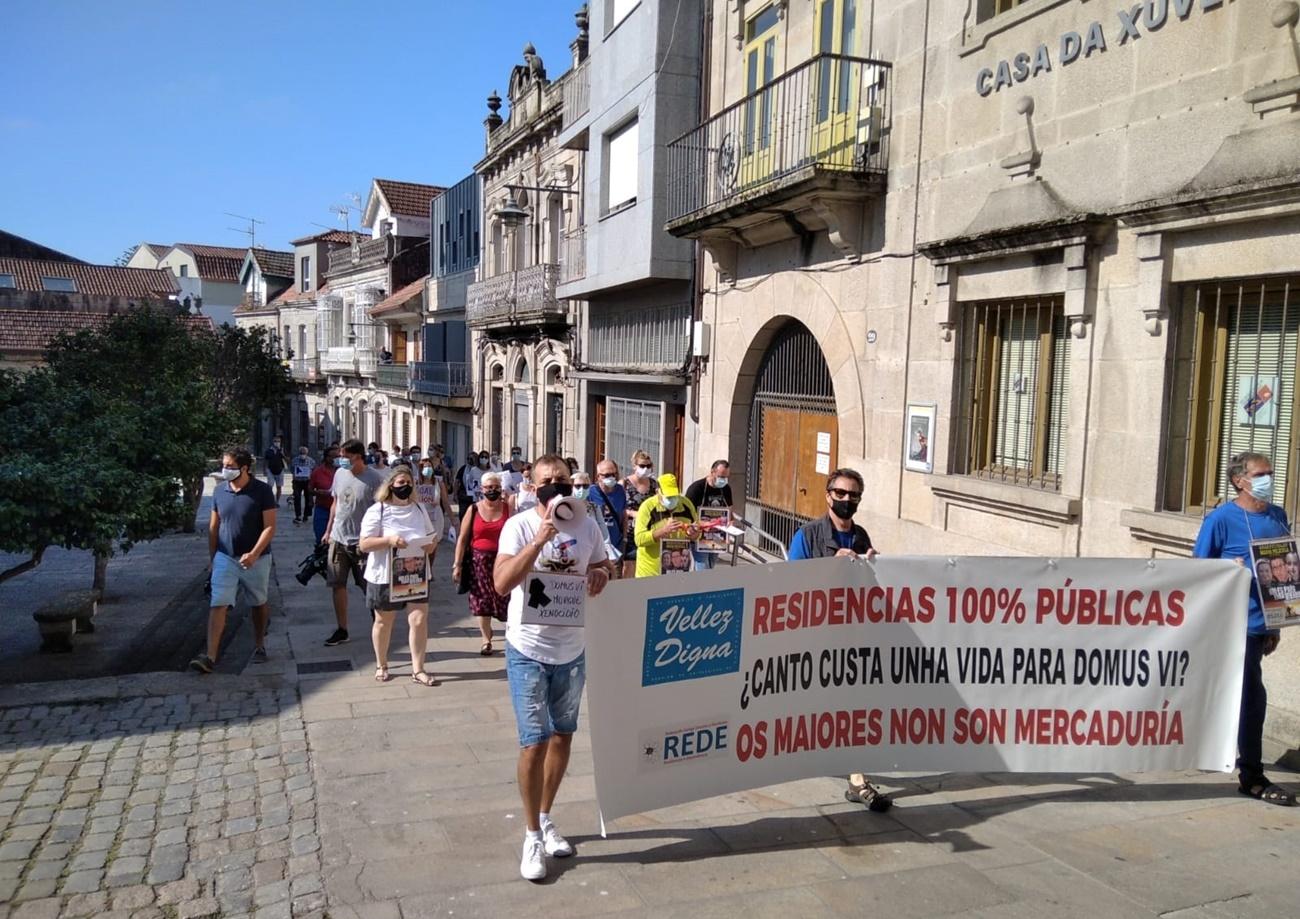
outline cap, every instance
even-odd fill
[[[658,484],[660,492],[666,497],[673,497],[681,494],[676,477],[669,472],[658,477]]]

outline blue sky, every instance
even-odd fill
[[[504,98],[511,66],[522,61],[522,45],[533,41],[552,79],[568,69],[577,0],[500,0],[496,2],[300,0],[156,3],[44,0],[6,5],[5,90],[0,96],[0,227],[90,261],[109,263],[138,241],[247,245],[228,212],[261,218],[257,243],[285,249],[289,240],[339,223],[330,210],[353,192],[364,195],[375,176],[448,185],[467,175],[482,152],[486,96],[496,88]]]

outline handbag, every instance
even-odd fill
[[[463,551],[459,560],[460,568],[460,576],[457,586],[457,594],[465,594],[469,592],[472,584],[472,535],[473,517],[476,513],[476,507],[472,504],[461,527],[469,529],[468,537],[465,542]]]

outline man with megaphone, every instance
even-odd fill
[[[536,881],[547,876],[546,857],[573,856],[574,849],[559,833],[549,815],[568,763],[585,679],[585,630],[583,626],[525,622],[525,582],[534,571],[586,579],[586,595],[597,596],[608,582],[611,567],[606,554],[604,529],[574,496],[569,467],[563,458],[550,453],[532,463],[537,505],[508,519],[501,532],[493,579],[498,594],[510,596],[506,634],[507,675],[520,741],[517,778],[525,813],[526,834],[520,868],[522,877]]]

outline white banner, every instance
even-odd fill
[[[698,799],[812,776],[903,771],[1126,772],[1187,769],[1228,770],[1233,767],[1250,581],[1245,569],[1227,560],[1178,560],[889,557],[873,564],[844,558],[734,568],[617,582],[588,604],[588,700],[598,802],[604,820]]]

